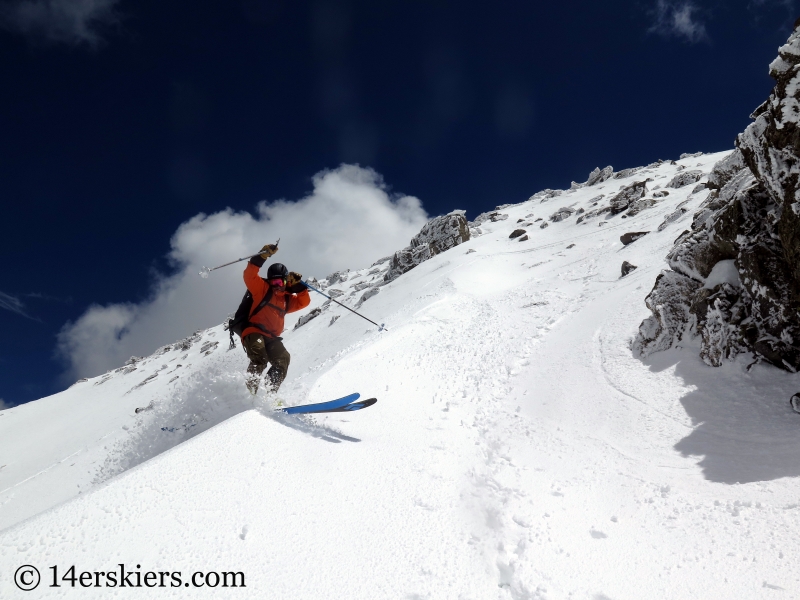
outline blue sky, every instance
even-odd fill
[[[0,4],[0,171],[2,275],[0,279],[0,402],[11,406],[61,390],[67,380],[68,361],[58,353],[57,334],[95,306],[138,304],[153,296],[155,283],[178,267],[167,259],[177,227],[201,213],[254,210],[258,201],[297,200],[313,192],[313,175],[345,163],[370,168],[382,176],[386,191],[418,197],[429,216],[463,208],[470,218],[501,203],[521,201],[542,188],[566,188],[598,166],[631,167],[689,152],[726,150],[773,86],[766,69],[790,31],[799,7],[791,0],[718,1],[502,2],[320,0],[316,2],[241,0],[174,4],[142,0],[3,0]],[[286,240],[302,230],[297,225],[279,235]]]

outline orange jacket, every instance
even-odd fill
[[[294,312],[306,307],[310,304],[310,297],[307,289],[295,294],[286,292],[279,288],[274,288],[272,296],[266,306],[253,317],[249,317],[251,322],[263,326],[263,330],[257,327],[246,327],[242,333],[242,338],[252,333],[261,333],[266,335],[276,337],[280,336],[284,329],[284,314]],[[247,266],[243,275],[245,284],[253,297],[251,312],[259,305],[269,291],[269,284],[260,277],[259,272],[260,266],[251,262]]]

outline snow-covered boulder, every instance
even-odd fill
[[[637,200],[644,197],[647,192],[646,183],[644,180],[639,182],[635,182],[625,187],[610,200],[611,210],[611,214],[616,214],[628,209],[631,204]]]
[[[562,207],[552,214],[548,219],[552,222],[558,222],[562,221],[566,219],[576,212],[575,209],[568,207]]]
[[[702,171],[696,170],[690,171],[683,171],[678,174],[664,187],[676,189],[698,182],[704,175]]]

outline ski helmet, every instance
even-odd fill
[[[267,279],[278,278],[285,279],[288,274],[288,270],[283,264],[279,263],[275,263],[270,265],[267,272]]]

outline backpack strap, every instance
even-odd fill
[[[249,314],[248,320],[254,316],[268,304],[271,299],[273,295],[273,291],[272,287],[269,287],[268,291],[262,300],[253,311]]]

